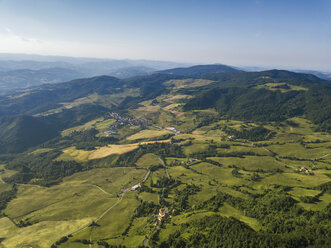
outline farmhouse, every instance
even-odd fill
[[[168,213],[169,211],[167,207],[163,207],[165,208],[161,208],[159,209],[158,220],[159,221],[161,222],[163,218],[168,216]]]
[[[314,173],[309,169],[303,166],[301,166],[298,170],[299,172],[303,172],[307,175],[310,175]]]
[[[139,183],[131,187],[131,191],[135,191],[136,190],[140,187],[141,187],[141,184]]]
[[[177,134],[178,134],[182,133],[174,127],[167,127],[164,129],[172,132],[173,132]]]
[[[111,135],[117,135],[118,133],[117,132],[112,130],[109,130],[104,132],[105,133],[107,137]]]

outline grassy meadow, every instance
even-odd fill
[[[79,149],[75,146],[62,147],[55,161],[75,161],[84,165],[86,170],[64,177],[59,184],[46,187],[27,183],[17,185],[16,197],[8,203],[0,220],[0,229],[1,247],[49,247],[65,236],[69,239],[55,247],[68,248],[84,247],[103,248],[102,241],[112,245],[124,245],[128,247],[137,247],[147,243],[150,247],[156,247],[181,228],[182,224],[197,221],[209,216],[215,215],[237,219],[256,232],[268,230],[258,218],[250,216],[243,210],[227,201],[213,209],[205,207],[215,196],[222,193],[241,201],[249,201],[253,195],[263,195],[271,189],[285,187],[287,196],[296,201],[297,206],[308,211],[323,211],[331,202],[331,192],[320,188],[322,184],[330,183],[331,158],[330,154],[331,136],[314,130],[314,125],[303,118],[292,118],[290,124],[285,122],[280,125],[272,122],[265,124],[265,128],[274,131],[275,135],[270,140],[251,141],[243,139],[230,138],[223,127],[227,126],[238,131],[255,127],[259,124],[233,120],[216,120],[210,123],[203,123],[204,118],[215,118],[215,111],[211,109],[206,110],[182,112],[182,101],[191,96],[184,94],[172,94],[157,96],[157,102],[143,101],[131,114],[138,118],[146,116],[153,125],[147,128],[123,127],[119,129],[119,141],[103,146],[97,146],[90,150]],[[98,118],[81,125],[61,131],[62,137],[68,136],[72,133],[95,129],[99,132],[99,137],[113,123],[113,119]],[[149,148],[141,154],[128,158],[128,162],[120,167],[113,167],[109,164],[101,168],[93,168],[93,161],[107,158],[114,154],[125,157],[141,151],[140,146],[161,145],[157,148]],[[172,85],[177,90],[207,85],[213,82],[210,80],[170,80],[166,85]],[[161,228],[157,228],[155,212],[167,205],[171,211]],[[6,169],[4,163],[0,167],[0,178],[6,178],[14,175],[16,171]],[[182,153],[177,154],[170,150],[170,154],[165,156],[160,150],[167,146],[178,146]],[[30,152],[30,155],[42,155],[54,150],[51,148],[39,148]],[[149,204],[150,212],[137,213],[142,203]],[[10,189],[11,185],[0,180],[0,192]],[[177,135],[163,128],[174,127],[182,132]],[[260,87],[272,90],[279,84],[267,84]],[[130,188],[139,183],[143,184],[141,189],[131,191]],[[305,197],[317,198],[316,202],[304,202]],[[306,90],[292,85],[286,91],[299,90]],[[182,237],[189,238],[192,234],[183,230]],[[153,169],[144,183],[142,181],[147,171]],[[166,179],[167,174],[160,159],[164,161],[170,179]],[[198,189],[193,192],[186,190],[193,185]],[[299,171],[300,167],[305,167],[310,173]],[[171,134],[171,138],[157,140]],[[157,234],[157,242],[151,239]],[[183,196],[184,192],[190,192]]]

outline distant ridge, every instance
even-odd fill
[[[219,64],[213,64],[211,65],[199,65],[183,68],[185,67],[171,69],[160,71],[158,72],[160,73],[171,74],[184,76],[197,77],[208,74],[223,73],[229,73],[244,72],[242,71],[234,68],[230,66]]]

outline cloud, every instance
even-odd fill
[[[17,40],[20,40],[24,42],[33,43],[41,43],[42,41],[38,39],[35,38],[22,36],[15,33],[8,27],[5,27],[5,30],[8,36]]]
[[[22,41],[30,43],[32,42],[33,43],[41,43],[42,41],[38,39],[32,38],[20,37]]]

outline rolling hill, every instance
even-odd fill
[[[210,80],[208,84],[191,88],[187,86],[178,90],[183,94],[191,95],[183,107],[183,111],[214,108],[222,116],[248,121],[281,121],[298,116],[304,116],[318,125],[321,130],[329,132],[331,124],[330,93],[330,83],[309,74],[304,74],[275,70],[259,72],[217,73],[205,74],[214,70],[219,71],[219,66],[187,68],[189,72],[197,68],[196,76],[200,74],[206,80]],[[51,120],[62,128],[71,126],[63,123],[71,123],[76,117],[68,117],[77,110],[81,111],[84,106],[94,105],[98,111],[92,111],[97,115],[92,115],[87,111],[82,111],[88,116],[96,116],[105,112],[117,109],[123,111],[136,107],[140,102],[152,99],[162,95],[171,93],[172,89],[167,83],[173,80],[184,80],[191,77],[169,73],[157,73],[150,75],[133,77],[123,80],[107,76],[102,76],[85,79],[79,79],[64,83],[52,84],[36,87],[17,94],[0,97],[0,114],[13,116],[24,114],[36,115],[44,120]],[[320,109],[321,104],[326,107]],[[81,116],[82,120],[88,120]]]
[[[0,54],[0,94],[3,94],[11,90],[26,88],[33,86],[63,82],[75,79],[91,77],[102,75],[106,75],[121,78],[125,78],[148,74],[160,70],[162,70],[182,66],[185,64],[163,61],[137,60],[95,59],[87,58],[78,58],[55,56],[26,55],[22,54]]]
[[[200,77],[206,74],[223,73],[232,73],[241,72],[241,71],[229,66],[225,65],[217,64],[213,64],[215,65],[198,65],[190,67],[182,68],[177,68],[160,71],[160,73],[171,74],[184,76],[191,77]]]
[[[74,70],[62,68],[46,68],[48,69],[33,70],[23,69],[19,70],[9,71],[0,72],[0,90],[9,90],[21,88],[26,88],[38,85],[45,84],[49,84],[68,81],[77,78],[82,78],[88,76],[85,74]]]
[[[312,75],[280,70],[271,70],[259,72],[244,72],[218,65],[206,65],[186,69],[182,68],[122,79],[108,76],[100,76],[32,87],[0,96],[0,246],[8,248],[15,247],[105,248],[110,247],[288,247],[330,247],[331,181],[330,177],[331,111],[331,82]]]

